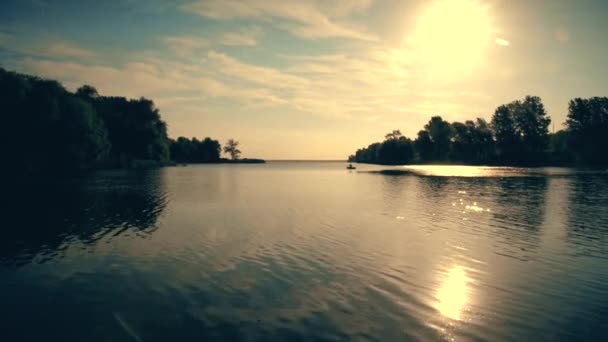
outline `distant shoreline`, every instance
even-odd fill
[[[265,164],[267,160],[255,158],[246,158],[234,160],[222,158],[222,159],[216,161],[206,162],[190,162],[184,163],[174,162],[176,163],[172,166],[186,165],[207,164]]]

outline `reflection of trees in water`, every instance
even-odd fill
[[[492,225],[497,228],[496,233],[508,242],[502,246],[513,250],[506,251],[509,255],[514,256],[513,252],[518,255],[529,247],[537,247],[539,243],[539,230],[544,221],[546,195],[548,184],[548,177],[511,177],[505,178],[497,179],[497,187],[494,192],[494,199],[497,208],[492,210],[493,214],[493,220]]]
[[[516,227],[531,231],[537,232],[543,221],[545,197],[548,183],[547,177],[514,177],[512,178],[503,178],[498,180],[499,190],[496,199],[496,203],[500,205],[501,209],[495,213],[495,217],[509,222]]]
[[[600,255],[608,259],[608,246],[605,245],[608,240],[608,176],[600,174],[578,174],[572,178],[569,197],[568,224],[567,236],[568,242],[574,245],[578,253],[597,256]]]
[[[79,241],[87,245],[92,244],[105,236],[116,236],[129,231],[135,231],[139,233],[151,233],[155,228],[156,220],[166,205],[166,200],[162,170],[141,171],[143,172],[120,171],[99,173],[82,179],[60,181],[38,180],[11,187],[4,196],[2,205],[4,226],[0,243],[0,262],[27,262],[40,253],[52,253],[62,250],[68,242]]]
[[[427,195],[434,199],[440,198],[445,196],[445,190],[446,186],[450,181],[449,177],[424,176],[420,177],[421,183],[423,187],[422,192],[423,195]]]
[[[409,191],[410,190],[405,188],[405,184],[407,176],[402,175],[398,174],[385,174],[382,178],[382,193],[385,198],[385,203],[387,199],[388,200],[393,200],[399,198],[404,190]]]

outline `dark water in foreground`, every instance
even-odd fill
[[[0,250],[0,340],[121,341],[240,340],[440,340],[600,340],[608,337],[608,173],[557,169],[505,169],[464,167],[418,168],[407,174],[368,172],[379,168],[361,165],[356,173],[345,170],[343,163],[275,163],[263,165],[218,165],[179,167],[141,172],[106,172],[84,179],[22,186],[3,193]]]

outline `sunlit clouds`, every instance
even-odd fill
[[[504,46],[506,47],[511,45],[510,41],[507,40],[502,38],[496,38],[495,41],[496,44],[499,45]]]
[[[409,42],[413,47],[416,53],[421,60],[425,61],[431,73],[445,77],[449,74],[472,71],[484,57],[485,50],[493,33],[492,20],[487,8],[478,1],[474,0],[435,0],[419,15],[416,28]]]
[[[164,5],[153,11],[137,10],[144,2],[132,2],[135,14],[124,11],[115,16],[115,8],[99,1],[94,7],[109,23],[102,26],[90,20],[76,29],[63,17],[45,29],[26,29],[20,24],[0,24],[0,63],[4,68],[57,79],[72,90],[83,84],[94,84],[103,95],[145,96],[153,99],[168,122],[170,136],[211,135],[222,139],[237,135],[245,142],[254,140],[253,153],[268,158],[343,158],[355,148],[382,138],[387,131],[398,129],[412,139],[431,115],[440,115],[449,122],[478,116],[488,118],[498,105],[527,94],[541,95],[556,123],[564,120],[564,105],[569,97],[557,82],[546,81],[546,76],[573,70],[562,60],[575,50],[561,51],[572,46],[575,26],[561,21],[543,26],[542,5],[535,3],[536,11],[499,0],[411,0],[400,2],[364,0],[332,1],[185,0],[178,5]],[[262,132],[273,133],[279,130],[289,136],[315,136],[315,147],[308,138],[294,143],[289,155],[273,152],[282,142],[262,137]],[[581,71],[569,77],[600,95],[607,86],[600,72],[586,73]],[[83,13],[72,13],[73,8],[61,8],[53,13],[70,13],[69,20],[78,20],[93,10],[83,5]],[[341,145],[330,152],[325,150],[327,146],[336,146]]]
[[[376,37],[365,30],[344,22],[344,18],[354,13],[367,9],[372,2],[371,0],[339,1],[306,1],[284,0],[200,0],[181,6],[181,10],[199,15],[206,18],[215,19],[226,19],[245,18],[262,19],[267,18],[280,19],[284,21],[275,24],[280,28],[286,30],[299,37],[312,39],[321,38],[347,38],[368,41],[376,41]]]

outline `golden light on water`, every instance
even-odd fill
[[[467,286],[467,280],[464,268],[457,266],[449,270],[446,278],[439,289],[436,296],[437,302],[437,308],[442,315],[451,319],[457,320],[461,319],[462,312],[467,302],[468,291]]]
[[[476,0],[434,0],[420,15],[414,36],[414,43],[420,56],[427,64],[432,71],[439,73],[449,73],[469,71],[478,64],[483,57],[486,46],[490,43],[493,30],[489,13],[487,8]]]
[[[405,169],[413,171],[419,174],[431,176],[439,176],[462,177],[480,177],[491,176],[499,174],[502,170],[498,168],[487,168],[474,166],[456,165],[412,165],[404,167]]]

